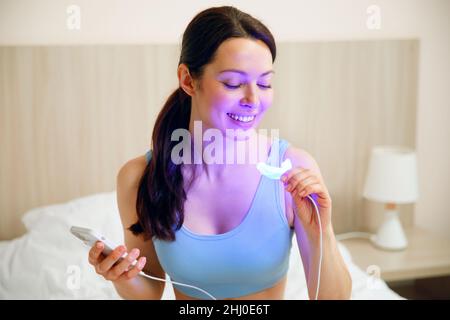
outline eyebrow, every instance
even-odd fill
[[[244,75],[247,75],[247,73],[241,70],[235,69],[228,69],[220,71],[220,73],[228,72],[232,72],[237,73]],[[260,77],[263,76],[264,76],[271,73],[275,73],[275,71],[274,70],[271,70],[267,71],[261,74]]]

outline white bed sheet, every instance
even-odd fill
[[[0,299],[121,299],[110,282],[97,275],[87,260],[88,248],[70,234],[69,230],[72,225],[89,227],[100,231],[117,244],[123,243],[123,237],[116,199],[116,193],[113,191],[80,198],[64,203],[40,207],[30,210],[23,216],[22,220],[27,230],[26,234],[13,240],[0,242]],[[384,281],[370,276],[353,263],[349,252],[343,244],[338,243],[339,249],[349,269],[353,282],[352,299],[404,299],[388,287]],[[293,239],[285,299],[299,300],[308,299],[307,290],[303,268],[295,237]],[[167,283],[162,299],[174,299],[172,284]]]

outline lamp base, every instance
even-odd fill
[[[372,236],[371,239],[372,244],[377,247],[384,250],[389,250],[396,251],[403,250],[407,248],[408,244],[406,237],[400,222],[398,215],[398,211],[395,209],[386,209],[383,223],[378,230],[377,234]]]

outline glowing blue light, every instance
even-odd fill
[[[281,167],[279,167],[271,166],[263,162],[259,162],[257,165],[257,168],[261,174],[271,179],[278,180],[280,179],[283,174],[292,168],[292,164],[290,160],[291,159],[286,159],[281,165]]]

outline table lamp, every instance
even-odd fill
[[[414,203],[418,197],[417,160],[414,150],[400,146],[376,146],[372,148],[369,166],[366,177],[363,195],[366,198],[373,201],[385,203],[384,220],[376,234],[371,236],[371,241],[376,247],[387,250],[402,250],[406,248],[408,243],[399,218],[397,204]]]

